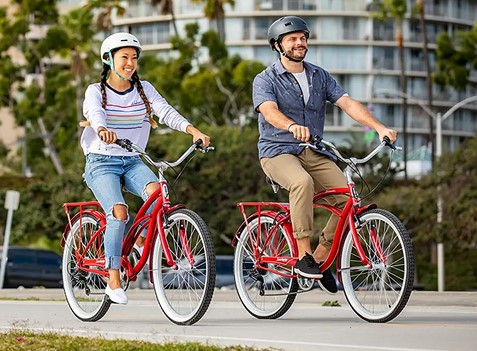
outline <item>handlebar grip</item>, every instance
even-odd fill
[[[203,143],[202,139],[197,139],[194,144],[198,147],[202,145]]]
[[[320,136],[316,135],[312,135],[310,138],[310,143],[317,145],[320,143],[321,143],[322,139]]]
[[[383,141],[385,142],[386,146],[390,147],[391,149],[396,150],[396,146],[390,142],[390,140],[388,136],[384,136]]]
[[[128,139],[117,139],[114,143],[120,146],[124,149],[131,152],[133,151],[132,146],[132,142]]]

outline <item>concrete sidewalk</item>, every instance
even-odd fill
[[[408,306],[464,306],[477,308],[477,292],[447,292],[419,291],[413,291]],[[26,299],[37,300],[65,300],[64,294],[62,289],[0,289],[0,299],[17,299],[22,300]],[[295,303],[316,304],[321,304],[326,301],[337,301],[341,304],[347,304],[346,298],[341,291],[334,295],[329,295],[318,289],[312,291],[300,294],[298,296]],[[151,289],[132,289],[127,291],[129,299],[133,301],[148,300],[155,300],[155,292]],[[235,302],[240,303],[235,290],[217,290],[214,293],[213,302]]]

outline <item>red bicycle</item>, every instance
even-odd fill
[[[353,174],[360,174],[358,165],[368,162],[386,146],[391,148],[391,153],[397,148],[386,139],[362,159],[344,157],[333,144],[324,140],[318,140],[304,146],[322,150],[323,146],[335,154],[338,159],[347,164],[344,172],[348,184],[348,188],[336,188],[323,191],[314,195],[314,208],[323,208],[339,217],[331,252],[321,267],[322,271],[329,268],[335,261],[337,279],[341,282],[347,301],[357,315],[368,322],[387,322],[398,316],[406,305],[411,294],[414,277],[414,258],[412,241],[408,232],[395,215],[374,205],[362,206],[353,178]],[[298,258],[298,249],[293,235],[288,203],[266,202],[241,202],[237,204],[245,220],[238,229],[233,240],[235,248],[234,261],[234,274],[236,289],[241,302],[248,312],[257,318],[268,319],[278,318],[288,311],[295,299],[297,293],[309,291],[315,284],[314,280],[302,278],[293,273],[293,268]],[[343,210],[329,205],[324,200],[329,195],[344,194],[350,196]]]
[[[141,207],[123,241],[122,250],[121,277],[123,288],[127,289],[130,281],[134,281],[148,261],[149,278],[154,287],[157,300],[162,310],[169,320],[180,325],[191,325],[200,320],[207,310],[213,295],[216,267],[214,250],[211,235],[205,222],[194,212],[181,205],[171,205],[167,182],[163,174],[167,168],[179,165],[195,150],[207,151],[214,148],[202,148],[200,140],[192,145],[174,162],[154,162],[149,155],[125,138],[115,142],[130,152],[137,151],[146,162],[158,170],[160,186]],[[103,317],[109,309],[111,302],[104,292],[109,272],[105,267],[105,259],[103,242],[106,225],[105,213],[97,201],[65,203],[63,207],[68,219],[68,223],[64,231],[62,242],[63,250],[63,280],[65,296],[70,309],[77,318],[84,321],[96,321]],[[134,248],[137,237],[145,231],[147,231],[143,253]]]

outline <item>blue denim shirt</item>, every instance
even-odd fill
[[[303,94],[296,78],[284,68],[282,63],[278,60],[255,77],[253,84],[253,102],[255,110],[263,103],[267,101],[272,101],[276,102],[280,111],[289,118],[299,124],[309,128],[311,135],[323,136],[326,112],[326,101],[334,103],[346,93],[331,75],[322,68],[305,61],[304,65],[309,86],[310,96],[306,106],[303,100]],[[278,129],[266,121],[263,115],[259,112],[258,119],[260,137],[258,143],[259,158],[268,157],[273,157],[280,154],[292,154],[297,155],[301,153],[304,148],[299,146],[300,141],[294,138],[292,133],[285,130]]]

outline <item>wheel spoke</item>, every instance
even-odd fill
[[[296,296],[296,292],[298,287],[296,279],[285,277],[273,272],[281,272],[285,274],[290,274],[292,268],[276,264],[267,264],[265,269],[259,266],[260,257],[291,257],[291,240],[282,226],[274,227],[275,220],[268,216],[262,216],[258,228],[259,218],[255,219],[240,233],[234,255],[234,274],[236,287],[240,300],[249,313],[258,318],[277,318],[284,314],[291,306]],[[260,256],[255,256],[254,251]],[[260,229],[260,237],[257,235]],[[253,247],[258,243],[258,247]]]
[[[196,323],[205,313],[211,301],[215,283],[215,256],[209,230],[201,218],[191,210],[179,209],[172,212],[169,216],[170,225],[165,230],[167,243],[176,267],[171,267],[167,265],[160,240],[158,235],[153,251],[153,273],[154,288],[159,304],[168,318],[175,323],[188,325]],[[190,256],[195,261],[191,265]]]
[[[95,233],[98,229],[98,218],[95,218],[91,215],[84,215],[81,219],[75,222],[67,236],[64,249],[63,258],[63,281],[65,296],[68,304],[71,310],[76,317],[84,321],[96,321],[103,317],[109,308],[110,304],[109,300],[105,299],[104,290],[107,284],[104,276],[92,272],[86,267],[80,267],[77,261],[77,256],[81,259],[95,259],[104,258],[103,239],[103,233]],[[101,267],[88,267],[98,269]]]
[[[360,220],[364,223],[359,232],[360,243],[364,250],[370,263],[370,267],[363,266],[352,239],[351,233],[348,233],[343,245],[341,260],[341,276],[346,298],[355,312],[362,318],[371,322],[387,322],[397,317],[407,303],[411,292],[414,273],[414,260],[412,243],[408,233],[402,224],[394,215],[385,210],[373,209],[360,215]]]

